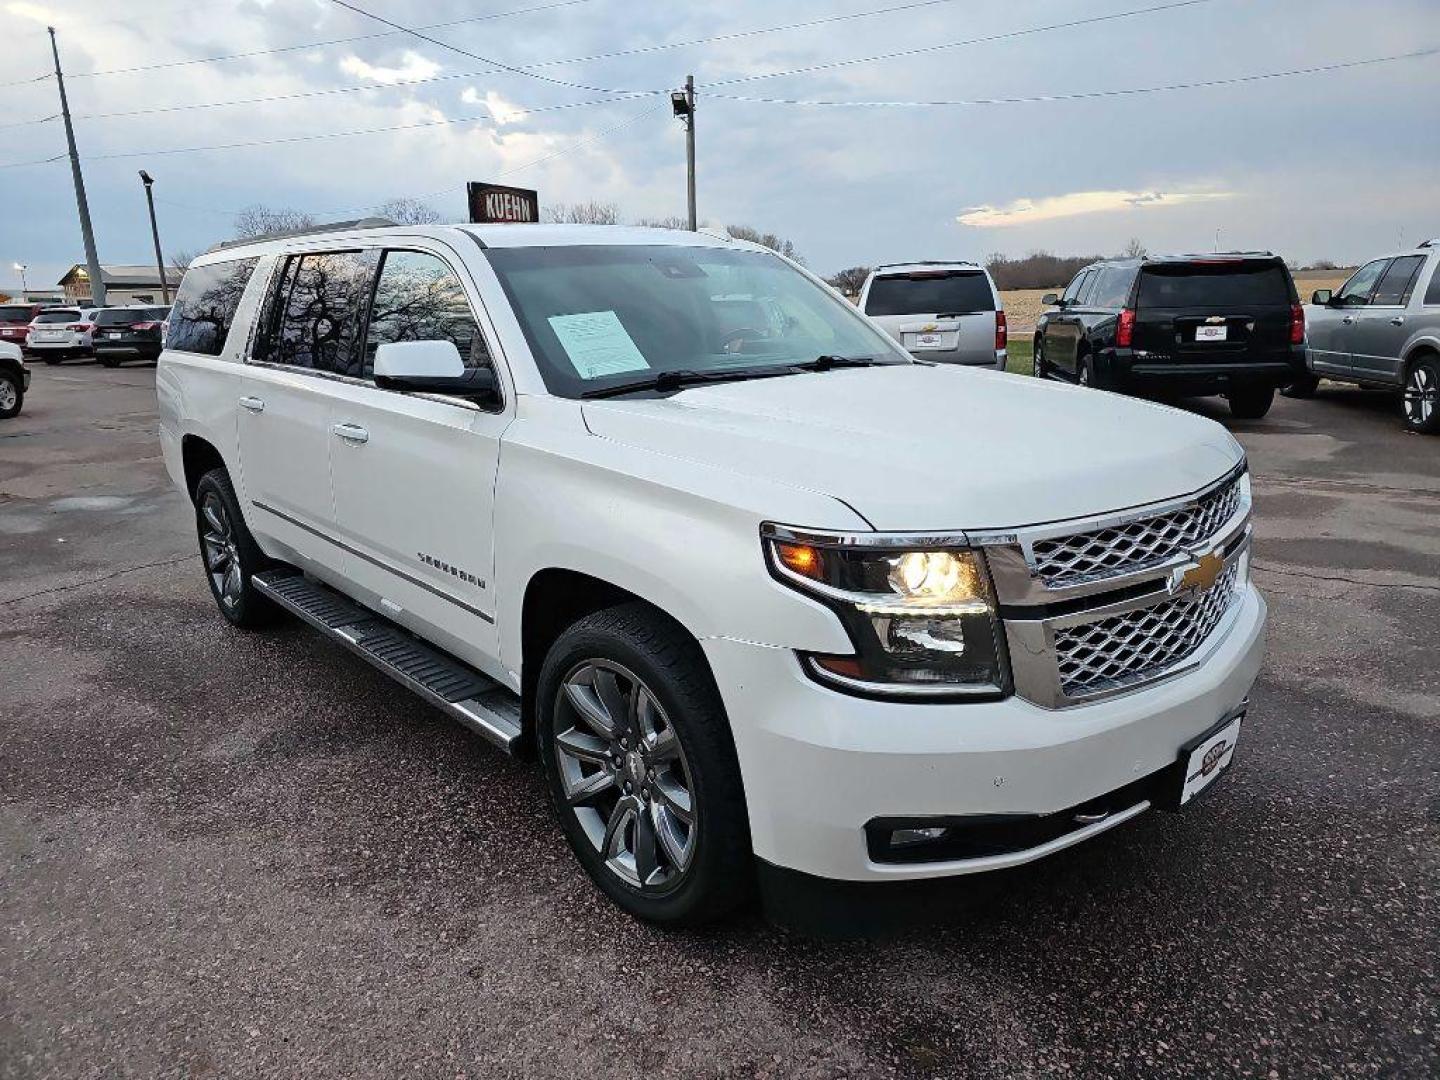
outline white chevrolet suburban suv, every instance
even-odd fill
[[[214,250],[193,262],[176,298],[157,375],[164,461],[194,506],[204,567],[220,612],[238,627],[258,627],[288,610],[508,752],[539,755],[564,833],[587,872],[620,907],[647,919],[688,924],[720,915],[760,886],[764,898],[884,892],[885,884],[1016,866],[1097,836],[1153,807],[1179,809],[1227,768],[1262,655],[1266,606],[1249,581],[1251,491],[1241,448],[1221,426],[1193,415],[1084,388],[916,360],[811,273],[763,248],[701,233],[594,226],[394,226],[368,221]]]

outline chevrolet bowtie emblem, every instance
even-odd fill
[[[1219,324],[1225,322],[1225,317],[1217,315],[1212,315],[1214,316],[1207,317],[1205,321],[1208,324]]]
[[[1190,592],[1195,593],[1205,592],[1214,586],[1224,567],[1224,559],[1214,551],[1202,556],[1193,564],[1187,567],[1179,568],[1172,574],[1170,589],[1172,593]]]
[[[935,332],[939,329],[937,324],[932,323],[930,324],[926,324],[922,326],[920,332],[927,333]]]

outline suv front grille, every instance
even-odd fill
[[[1138,571],[1193,550],[1196,545],[1214,536],[1239,508],[1241,485],[1239,475],[1189,504],[1173,510],[1112,527],[1036,540],[1033,545],[1033,571],[1049,588],[1057,588]]]
[[[1237,580],[1239,559],[1230,563],[1212,587],[1197,596],[1185,596],[1074,627],[1055,629],[1054,638],[1061,692],[1067,697],[1077,697],[1118,688],[1154,677],[1191,656],[1212,633],[1237,596]]]

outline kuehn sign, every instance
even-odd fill
[[[470,181],[468,185],[469,219],[472,223],[536,223],[539,219],[538,191]]]

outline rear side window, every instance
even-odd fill
[[[1193,307],[1212,309],[1228,305],[1247,306],[1288,306],[1293,302],[1289,274],[1282,264],[1267,262],[1190,263],[1158,264],[1143,267],[1140,273],[1137,306],[1162,308]]]
[[[1424,260],[1424,256],[1406,256],[1395,259],[1380,280],[1375,290],[1371,303],[1375,305],[1395,306],[1407,304],[1410,294],[1412,284]]]
[[[1437,260],[1423,302],[1427,305],[1440,305],[1440,260]]]
[[[449,265],[436,255],[422,252],[394,250],[385,253],[373,301],[364,351],[364,375],[369,376],[373,371],[375,352],[380,344],[396,342],[442,340],[454,342],[467,368],[491,366],[491,358],[461,281]]]
[[[291,257],[284,270],[275,306],[278,319],[266,359],[273,363],[337,374],[359,376],[361,367],[355,347],[359,307],[369,288],[374,257],[368,253],[353,251],[316,253]]]
[[[1135,268],[1117,267],[1110,267],[1101,270],[1089,301],[1091,306],[1102,308],[1122,308],[1126,306],[1136,274]]]
[[[80,317],[79,311],[71,310],[44,311],[32,321],[36,324],[62,324],[77,321]]]
[[[983,273],[976,271],[938,271],[876,277],[872,282],[866,303],[866,314],[879,316],[910,315],[948,315],[995,311],[995,303],[989,282]]]
[[[192,267],[186,271],[175,299],[170,319],[166,345],[168,349],[214,356],[220,355],[244,290],[258,262],[255,257]]]

